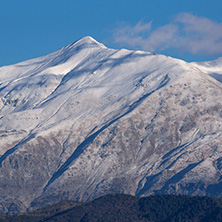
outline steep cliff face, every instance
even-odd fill
[[[90,37],[86,37],[76,42],[47,56],[0,68],[0,176],[0,213],[13,213],[33,209],[65,199],[88,201],[108,193],[125,193],[141,196],[159,193],[170,193],[196,195],[222,196],[221,184],[222,180],[222,135],[222,102],[220,98],[222,91],[221,83],[205,73],[196,65],[161,55],[154,55],[143,51],[116,50],[107,48]]]

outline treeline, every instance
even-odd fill
[[[66,201],[32,212],[15,216],[1,216],[0,221],[15,222],[55,221],[92,222],[106,222],[117,221],[124,222],[128,221],[153,222],[222,222],[222,198],[198,197],[191,197],[179,195],[180,196],[172,195],[158,195],[140,198],[122,194],[113,194],[101,197],[91,202],[85,203],[78,203],[70,201]]]

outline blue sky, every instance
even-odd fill
[[[0,25],[1,29],[0,38],[0,66],[7,65],[48,54],[81,38],[90,35],[98,41],[104,43],[107,47],[116,48],[121,48],[138,49],[155,52],[190,61],[197,61],[212,60],[222,56],[222,0],[184,0],[184,1],[172,0],[102,0],[0,0]]]

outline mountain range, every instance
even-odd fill
[[[64,200],[87,201],[93,200],[105,194],[116,193],[130,194],[140,197],[156,194],[174,194],[222,196],[222,102],[220,96],[222,92],[222,58],[209,62],[190,63],[166,56],[148,52],[140,51],[110,49],[90,37],[85,37],[49,55],[0,68],[0,206],[0,213],[14,214],[35,209]]]

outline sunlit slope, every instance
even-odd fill
[[[125,193],[141,196],[158,193],[167,193],[221,196],[222,151],[221,147],[222,111],[222,102],[220,96],[222,92],[221,83],[214,79],[194,65],[173,58],[141,51],[117,50],[107,48],[90,37],[86,37],[49,55],[17,64],[0,68],[0,176],[0,186],[1,212],[14,213],[28,209],[33,209],[65,199],[87,201],[108,193]]]

